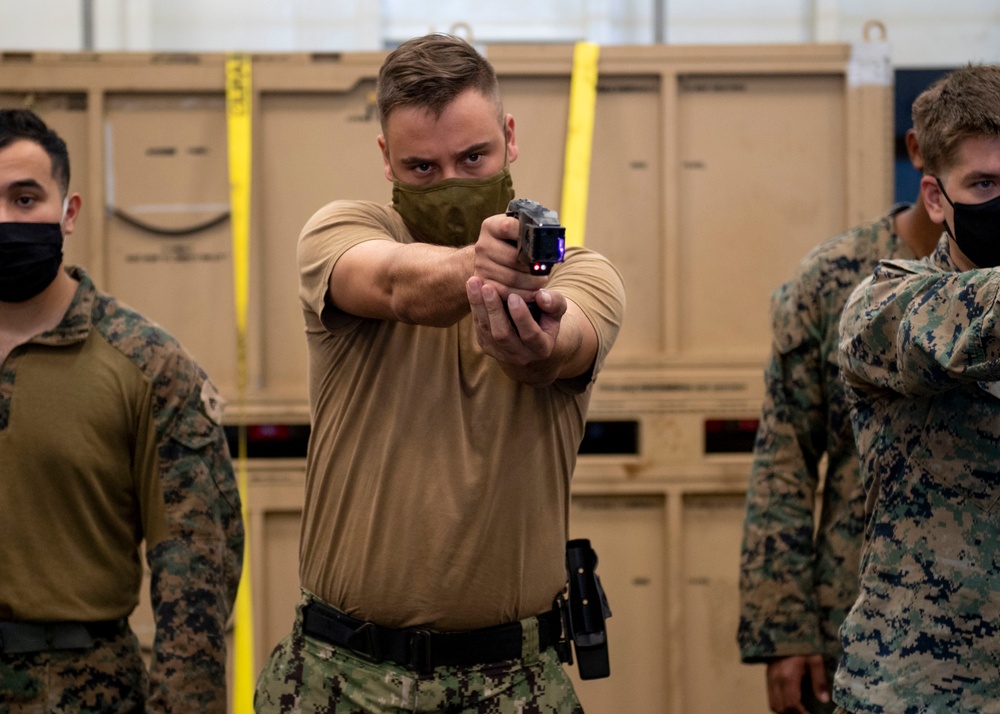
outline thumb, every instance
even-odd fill
[[[828,682],[823,655],[813,655],[808,659],[809,672],[812,685],[813,691],[818,701],[825,703],[829,702],[831,697],[830,688],[830,683]]]

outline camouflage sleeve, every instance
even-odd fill
[[[840,327],[841,343],[841,365],[845,379],[850,386],[867,391],[889,391],[912,397],[925,397],[955,388],[957,383],[992,383],[1000,380],[1000,312],[997,306],[1000,270],[972,270],[964,272],[911,272],[905,263],[883,263],[852,295],[843,314]]]
[[[827,443],[826,403],[823,385],[824,358],[821,331],[805,308],[813,303],[803,299],[802,285],[794,281],[777,290],[772,299],[773,350],[765,375],[765,395],[754,451],[754,458],[747,496],[739,582],[740,597],[739,646],[743,662],[758,662],[784,656],[809,654],[823,651],[817,603],[814,594],[814,512],[819,462]]]
[[[156,385],[159,470],[165,513],[165,533],[146,551],[151,574],[151,598],[156,631],[150,668],[149,712],[227,712],[225,625],[234,603],[242,566],[244,534],[239,494],[221,422],[222,400],[203,372],[187,358],[179,358],[176,365],[163,370]]]

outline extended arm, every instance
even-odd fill
[[[1000,273],[995,270],[972,270],[964,272],[909,272],[894,264],[884,264],[852,294],[843,314],[840,328],[841,342],[841,364],[847,384],[867,391],[886,390],[907,396],[927,396],[952,389],[963,383],[1000,381],[1000,312],[997,307]]]
[[[401,243],[390,240],[369,240],[350,247],[335,263],[329,282],[329,298],[338,309],[355,316],[435,326],[449,326],[469,313],[469,302],[466,292],[466,282],[474,273],[496,283],[505,294],[515,292],[526,298],[546,283],[545,278],[530,275],[516,260],[516,250],[506,242],[517,237],[517,220],[500,215],[486,219],[477,244],[460,249],[420,243]]]

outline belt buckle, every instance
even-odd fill
[[[92,648],[94,644],[94,639],[86,626],[81,623],[66,623],[53,626],[47,631],[47,636],[50,646],[54,649],[83,650]]]
[[[357,654],[374,663],[380,663],[383,661],[376,633],[376,625],[371,622],[365,622],[349,636],[348,647]],[[360,644],[367,645],[363,651]]]
[[[425,675],[430,674],[434,669],[432,657],[432,634],[429,630],[423,629],[409,629],[408,647],[410,663],[413,669],[419,673]]]

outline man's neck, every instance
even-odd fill
[[[4,361],[11,350],[35,336],[54,328],[59,324],[73,300],[78,283],[61,267],[55,280],[39,294],[23,302],[0,302],[0,364]]]
[[[931,220],[922,201],[922,196],[918,195],[917,200],[913,205],[897,214],[895,218],[895,232],[919,259],[932,253],[940,238],[943,231],[943,226]]]

